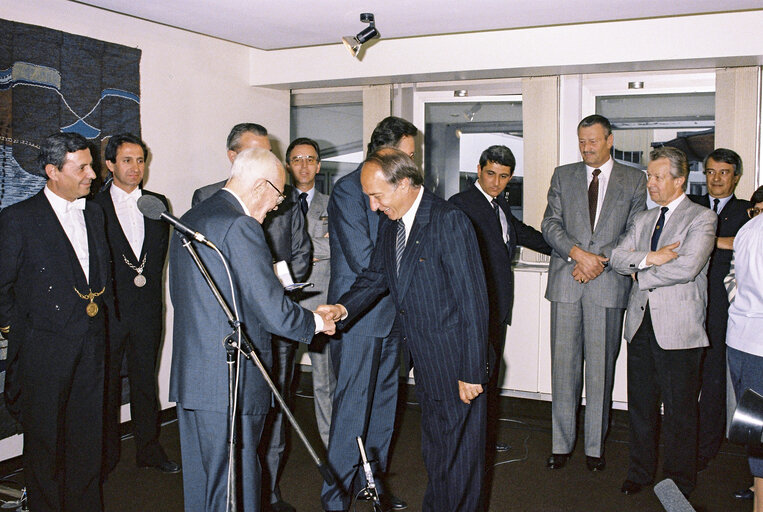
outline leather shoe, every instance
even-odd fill
[[[754,491],[749,488],[744,488],[746,489],[741,489],[734,492],[733,495],[735,499],[746,500],[754,500]]]
[[[510,451],[511,447],[509,444],[500,442],[496,442],[495,449],[496,452],[502,453]]]
[[[547,468],[552,469],[560,469],[564,467],[569,459],[570,455],[568,454],[552,454],[547,460],[546,464]]]
[[[144,463],[140,462],[136,464],[140,468],[153,468],[163,473],[170,474],[179,473],[181,470],[181,466],[177,463],[171,460],[167,459],[158,464]]]
[[[626,495],[632,495],[637,493],[641,491],[643,486],[640,484],[626,479],[621,487],[621,492]]]
[[[600,457],[596,457],[586,456],[586,466],[588,470],[594,472],[603,471],[606,467],[606,462],[603,455]]]
[[[408,508],[408,503],[396,496],[390,493],[385,494],[381,494],[379,498],[382,508],[385,512],[395,510],[404,510]],[[358,497],[359,500],[368,501],[372,499],[370,492],[364,490]]]
[[[270,512],[296,512],[296,509],[290,504],[280,499],[279,500],[270,504]]]

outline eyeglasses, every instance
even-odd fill
[[[729,175],[734,173],[734,171],[732,170],[726,169],[722,169],[717,171],[713,169],[708,169],[710,170],[705,170],[704,173],[706,176],[710,176],[712,177],[718,175],[722,177],[725,177]]]
[[[757,207],[752,207],[746,210],[749,218],[751,219],[761,213],[763,210]]]
[[[268,180],[264,180],[278,193],[278,198],[276,202],[276,206],[280,205],[285,199],[286,197],[282,192],[278,190],[279,189]]]
[[[291,158],[290,161],[291,165],[294,166],[301,164],[314,165],[318,162],[317,158],[313,156],[298,155]]]

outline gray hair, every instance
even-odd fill
[[[685,191],[688,184],[689,169],[687,157],[684,152],[676,148],[665,146],[656,148],[650,152],[650,161],[654,161],[658,159],[664,158],[668,160],[670,164],[670,173],[673,178],[684,177],[683,190]]]

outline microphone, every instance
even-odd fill
[[[678,488],[674,481],[668,478],[660,482],[654,486],[654,491],[660,501],[666,512],[696,512],[684,495]]]
[[[142,195],[137,202],[138,209],[147,218],[155,220],[163,220],[172,225],[175,229],[199,242],[203,243],[211,247],[214,245],[202,234],[183,224],[179,219],[168,213],[166,206],[158,198],[148,195]]]

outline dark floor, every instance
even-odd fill
[[[489,511],[578,511],[659,512],[664,510],[650,488],[634,496],[624,496],[618,491],[626,473],[628,453],[627,413],[616,411],[606,448],[607,470],[598,474],[586,471],[582,445],[577,448],[567,468],[554,471],[546,469],[545,460],[550,450],[550,403],[504,398],[502,408],[504,413],[499,432],[500,439],[513,447],[510,451],[497,457]],[[104,486],[105,512],[182,512],[182,475],[165,475],[152,470],[135,468],[133,440],[128,438],[123,441],[123,453],[121,461]],[[399,407],[399,425],[394,443],[388,482],[394,493],[408,501],[410,512],[420,511],[426,482],[420,447],[420,409],[414,402],[414,393],[410,393],[407,404]],[[751,483],[743,450],[725,442],[720,454],[698,478],[698,486],[691,499],[697,510],[727,512],[752,510],[752,502],[735,500],[731,492]],[[301,512],[319,512],[321,478],[296,436],[292,436],[291,447],[281,484],[282,496]],[[316,449],[323,456],[313,414],[313,404],[310,397],[302,396],[295,399],[294,413]],[[171,458],[180,461],[177,423],[172,420],[162,428],[162,442]],[[21,466],[20,458],[0,463],[0,475],[9,475]],[[360,503],[356,510],[363,512],[373,510],[365,503]],[[309,379],[302,387],[309,391]],[[12,477],[21,481],[22,473]]]

